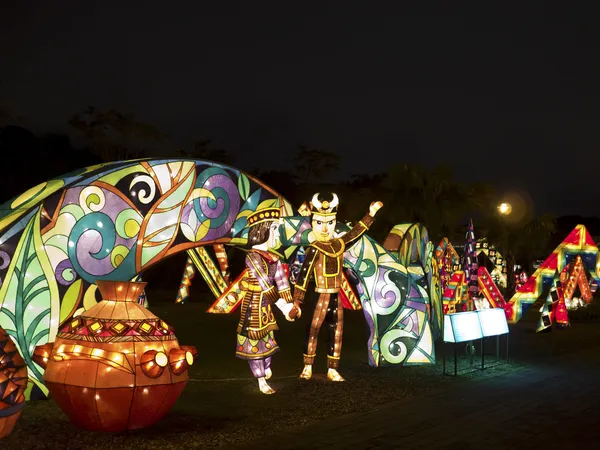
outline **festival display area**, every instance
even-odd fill
[[[600,281],[600,262],[598,258],[598,249],[584,225],[577,225],[574,229],[528,279],[526,283],[518,290],[508,303],[507,310],[509,322],[514,323],[518,322],[525,311],[550,289],[567,265],[579,255],[583,271],[590,274],[590,290],[594,289]],[[591,296],[587,296],[587,302],[591,301]],[[578,279],[573,278],[572,283],[576,283]]]
[[[281,243],[271,250],[287,263],[298,248],[310,245],[311,222],[306,216],[295,216],[291,205],[277,193],[251,176],[225,165],[185,159],[144,159],[92,166],[40,184],[3,205],[0,219],[0,325],[11,335],[26,364],[30,381],[26,398],[48,395],[42,360],[33,350],[54,342],[58,333],[96,305],[97,281],[133,281],[148,268],[172,254],[186,251],[194,267],[207,280],[212,280],[214,294],[221,297],[226,290],[242,296],[243,286],[230,281],[223,245],[245,248],[248,234],[248,217],[254,212],[278,207],[283,216]],[[339,281],[343,305],[363,310],[370,330],[368,359],[370,364],[433,364],[435,360],[432,326],[435,303],[431,304],[428,292],[435,277],[427,273],[418,281],[397,258],[366,235],[362,235],[345,247],[343,254],[344,277]],[[179,299],[183,302],[193,273],[187,266]],[[211,257],[203,246],[212,246],[216,257]],[[339,233],[349,232],[340,224]],[[141,292],[138,301],[145,301]]]

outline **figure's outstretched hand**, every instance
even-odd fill
[[[383,205],[384,204],[380,201],[375,201],[377,202],[372,202],[369,208],[369,215],[373,218],[378,211]]]
[[[301,312],[300,308],[293,307],[288,314],[285,315],[286,320],[293,322],[301,316]],[[293,313],[292,312],[295,308],[296,312],[296,313],[293,318],[289,316]]]
[[[288,316],[291,320],[292,321],[299,317],[300,317],[300,309],[296,306],[294,305],[290,311],[289,310]]]

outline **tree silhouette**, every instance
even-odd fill
[[[155,125],[139,122],[134,114],[124,114],[113,109],[104,112],[96,110],[94,107],[90,107],[83,112],[73,115],[69,121],[70,125],[84,136],[89,144],[91,151],[100,157],[104,162],[128,160],[142,157],[150,144],[158,142],[166,138]]]
[[[294,166],[296,171],[297,177],[301,182],[306,183],[314,179],[319,179],[339,168],[339,162],[340,158],[337,154],[324,150],[310,149],[300,144],[294,158]]]
[[[190,151],[183,150],[181,149],[177,150],[177,154],[182,157],[218,162],[230,165],[234,162],[234,157],[225,150],[223,149],[218,149],[210,148],[211,140],[199,140],[194,143],[194,148]]]

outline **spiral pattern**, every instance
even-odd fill
[[[106,200],[103,190],[99,187],[95,186],[88,186],[81,190],[79,197],[79,204],[83,210],[85,214],[100,211],[104,207]]]
[[[138,212],[130,208],[122,211],[118,214],[115,221],[115,225],[116,231],[119,236],[124,239],[130,239],[136,237],[139,232],[143,218]]]
[[[220,169],[211,168],[202,172],[198,177],[195,187],[211,194],[200,196],[184,207],[182,221],[188,228],[182,227],[182,230],[188,239],[195,241],[209,241],[224,237],[231,233],[231,229],[239,212],[240,206],[240,197],[237,189],[237,185],[226,172]]]
[[[96,212],[87,215],[77,222],[71,231],[69,238],[68,249],[69,258],[72,263],[75,270],[88,282],[94,283],[97,277],[105,276],[112,272],[114,268],[111,261],[111,251],[113,250],[116,240],[116,231],[115,226],[109,216],[103,213]]]
[[[77,278],[77,274],[73,267],[73,266],[69,259],[65,259],[57,265],[54,273],[57,280],[60,284],[64,286],[68,286],[72,284]]]
[[[399,364],[404,361],[415,346],[417,341],[411,334],[404,330],[396,328],[390,330],[382,336],[380,343],[381,354],[386,361],[391,364]]]
[[[135,176],[130,183],[129,188],[131,196],[137,198],[140,203],[147,205],[153,202],[156,196],[157,190],[156,184],[154,180],[150,176],[145,174]]]
[[[374,305],[377,313],[381,315],[387,315],[392,313],[398,309],[403,303],[405,296],[405,292],[392,278],[393,271],[389,270],[382,270],[379,274],[379,278],[375,288],[375,292]]]

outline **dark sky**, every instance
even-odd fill
[[[0,24],[0,90],[7,102],[33,122],[39,131],[62,131],[70,114],[89,105],[135,112],[144,120],[159,125],[179,145],[190,146],[195,139],[210,139],[232,153],[244,153],[238,160],[256,159],[256,165],[286,168],[298,143],[345,154],[342,176],[358,172],[379,172],[392,162],[453,165],[458,177],[490,181],[502,189],[524,189],[532,195],[539,213],[596,215],[599,203],[598,172],[600,168],[600,36],[597,9],[586,9],[583,2],[516,2],[440,2],[365,1],[311,2],[223,1],[13,1],[4,1]],[[178,8],[168,4],[192,5]]]

